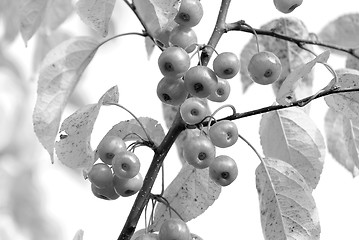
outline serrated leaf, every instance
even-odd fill
[[[76,11],[79,16],[83,22],[93,29],[97,31],[104,37],[106,37],[108,33],[109,22],[111,18],[116,1],[117,0],[78,0],[75,6]]]
[[[149,0],[152,4],[154,7],[156,15],[157,16],[160,27],[160,29],[164,29],[169,23],[173,21],[178,12],[180,6],[181,0]]]
[[[73,5],[71,0],[47,0],[49,1],[44,19],[43,24],[47,28],[53,31],[59,27],[72,13],[74,9]]]
[[[321,231],[317,208],[312,193],[312,189],[307,185],[305,180],[297,170],[287,163],[280,160],[267,158],[256,168],[256,186],[259,198],[262,230],[265,240],[271,240],[286,239],[319,240]]]
[[[148,140],[146,135],[143,129],[135,119],[130,120],[122,121],[121,122],[113,126],[104,137],[111,136],[118,136],[124,139],[125,141],[140,140],[139,137],[145,140]],[[165,135],[164,131],[160,123],[152,118],[146,117],[140,117],[137,119],[141,122],[149,136],[150,136],[156,146],[159,146],[163,139]]]
[[[359,146],[359,123],[351,120],[345,117],[344,115],[337,112],[331,108],[329,108],[326,114],[325,119],[325,128],[327,147],[329,152],[337,162],[343,166],[355,177],[359,175],[359,159],[358,155],[359,151],[358,144]]]
[[[23,39],[25,43],[26,46],[28,41],[29,40],[30,40],[41,24],[45,15],[46,11],[46,7],[48,2],[48,0],[20,0],[19,12],[20,16],[20,31]]]
[[[119,97],[118,87],[116,86],[108,90],[99,100],[97,104],[93,104],[87,105],[81,108],[64,120],[60,129],[60,140],[55,143],[56,154],[59,160],[65,165],[71,168],[76,168],[87,169],[91,167],[95,161],[95,154],[91,147],[91,136],[94,125],[100,110],[101,106],[110,103],[118,103]]]
[[[208,209],[220,195],[221,187],[210,179],[208,168],[204,169],[197,169],[188,164],[184,164],[180,172],[166,189],[163,196],[168,202],[172,208],[176,210],[183,219],[186,222],[200,215]],[[149,228],[158,231],[164,220],[170,218],[169,208],[163,204],[158,204],[155,209],[154,222]],[[172,218],[179,218],[173,211],[171,214]]]
[[[84,232],[81,228],[80,230],[79,230],[76,232],[74,237],[73,240],[83,240]]]
[[[299,80],[309,74],[316,63],[326,63],[329,58],[330,54],[330,50],[326,50],[328,51],[325,51],[319,55],[314,59],[301,66],[300,66],[293,71],[289,73],[285,80],[282,84],[277,94],[277,96],[276,101],[280,104],[284,105],[288,105],[292,103],[295,96],[294,90],[295,90]]]
[[[359,47],[359,13],[352,13],[346,14],[341,16],[330,22],[319,32],[318,37],[321,41],[326,43],[340,46],[346,48],[355,48]],[[337,51],[335,52],[339,54],[341,52]]]
[[[263,114],[260,124],[260,139],[265,157],[280,159],[288,163],[298,170],[311,188],[315,189],[319,181],[323,167],[326,149],[324,140],[322,135],[310,117],[302,110],[298,108],[290,108]]]
[[[39,76],[37,92],[37,99],[33,114],[33,118],[34,130],[38,138],[41,143],[49,153],[53,162],[53,154],[54,144],[60,123],[62,113],[68,100],[79,80],[83,72],[91,61],[97,50],[98,46],[98,42],[93,39],[86,37],[77,37],[65,41],[49,52],[42,63]]]
[[[348,118],[353,119],[359,119],[359,96],[357,92],[350,92],[346,93],[341,93],[329,95],[324,97],[325,100],[328,106],[343,114]],[[337,86],[341,88],[359,88],[359,71],[352,69],[340,69],[336,70],[338,78]]]

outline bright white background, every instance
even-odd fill
[[[58,162],[51,166],[47,152],[43,151],[41,156],[35,160],[38,165],[38,180],[42,187],[44,202],[51,218],[57,221],[59,227],[63,232],[63,239],[70,240],[78,229],[84,229],[86,240],[112,240],[117,238],[127,217],[135,197],[121,198],[115,201],[104,201],[96,198],[92,195],[89,182],[85,181],[79,176],[68,171]],[[81,91],[87,103],[94,103],[107,90],[114,85],[118,85],[120,92],[120,103],[132,110],[138,116],[148,116],[156,119],[164,125],[160,101],[156,98],[156,86],[161,77],[156,61],[160,51],[156,49],[150,60],[147,59],[143,38],[136,36],[128,36],[121,39],[112,41],[101,48],[85,72],[78,87]],[[233,184],[223,189],[219,198],[206,213],[189,222],[190,230],[206,240],[227,239],[263,239],[261,229],[254,171],[260,162],[248,146],[240,141],[236,145],[224,151],[217,150],[233,157],[237,162],[239,169],[239,176]],[[359,213],[359,180],[354,178],[327,154],[321,180],[313,194],[317,204],[322,230],[321,239],[328,240],[344,239],[349,240],[359,239],[357,228],[357,217]],[[324,25],[338,16],[359,9],[359,3],[355,0],[330,1],[322,0],[311,1],[306,1],[290,15],[301,19],[307,26],[310,32],[319,32]],[[228,17],[228,23],[242,19],[254,27],[259,27],[272,19],[285,16],[275,9],[271,0],[257,0],[247,1],[233,0]],[[236,77],[230,81],[232,89],[231,96],[227,102],[233,104],[239,112],[245,111],[269,105],[275,100],[270,86],[252,86],[246,94],[242,94],[240,79]],[[92,136],[94,148],[106,132],[116,123],[131,118],[128,114],[114,107],[102,108]],[[203,0],[204,16],[200,24],[195,29],[200,43],[206,43],[213,29],[220,2]],[[117,1],[114,16],[116,23],[115,34],[133,31],[141,31],[141,27],[122,1]],[[251,37],[248,33],[232,32],[224,35],[216,51],[232,51],[238,54]],[[246,138],[260,151],[258,131],[259,115],[236,121],[240,132]],[[176,174],[180,166],[176,150],[172,149],[165,161],[166,175],[166,185],[170,182]],[[324,102],[321,98],[312,103],[311,115],[323,133],[323,117],[327,108]],[[331,76],[324,67],[318,66],[315,70],[314,92],[330,82]],[[141,172],[145,173],[152,156],[151,150],[138,150],[142,165]],[[63,26],[78,34],[75,27],[82,24],[76,15]],[[344,59],[332,55],[328,62],[335,68],[344,67]],[[31,61],[32,40],[27,49],[17,49],[24,57],[24,61]],[[24,71],[30,77],[30,70],[25,63]],[[67,109],[65,116],[70,114],[76,109]],[[212,104],[210,109],[215,110],[220,104]],[[138,229],[144,227],[144,221],[140,221]],[[32,83],[33,93],[36,89],[36,83]],[[322,50],[316,48],[317,54]],[[223,116],[229,113],[224,110]],[[156,185],[155,192],[160,189]]]

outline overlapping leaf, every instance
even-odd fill
[[[336,161],[340,163],[343,166],[355,177],[359,175],[359,122],[351,120],[347,118],[342,114],[336,111],[331,108],[329,108],[326,114],[325,119],[325,127],[326,139],[328,150]]]
[[[200,215],[208,209],[214,202],[218,198],[222,188],[219,186],[209,178],[209,173],[208,169],[197,169],[190,165],[185,163],[177,176],[166,189],[163,195],[167,200],[171,207],[176,210],[181,217],[186,221],[188,221]],[[169,208],[164,204],[158,204],[155,210],[154,221],[153,225],[150,226],[150,229],[159,230],[160,227],[164,220],[170,218]],[[179,218],[173,211],[171,216],[175,218]]]
[[[270,112],[263,115],[260,124],[260,139],[265,157],[280,159],[292,165],[304,178],[309,186],[314,189],[318,184],[323,167],[326,149],[323,137],[313,121],[304,111],[298,108],[289,108],[287,109]]]
[[[350,92],[346,93],[333,94],[325,97],[325,100],[328,106],[345,115],[347,118],[357,120],[355,119],[359,119],[359,96],[357,92]],[[340,69],[336,71],[338,76],[338,81],[337,85],[341,88],[359,88],[359,71],[352,69]]]
[[[346,61],[345,67],[348,68],[359,70],[359,58],[355,57],[351,55],[348,55]],[[358,55],[359,55],[359,48],[354,52]]]
[[[76,232],[74,237],[73,240],[83,240],[84,232],[81,228],[80,230],[79,230]]]
[[[298,171],[289,164],[280,160],[267,158],[256,168],[256,186],[259,198],[261,221],[264,238],[267,240],[290,239],[313,240],[319,240],[321,231],[317,209],[312,193],[312,189],[306,183],[306,181]]]
[[[73,5],[71,0],[47,0],[49,1],[43,23],[47,29],[54,30],[56,29],[70,16],[74,9]]]
[[[97,31],[104,37],[106,37],[108,33],[108,28],[109,24],[116,1],[117,0],[78,0],[76,4],[76,13],[80,16],[81,20],[93,29]]]
[[[48,53],[43,62],[40,71],[37,93],[37,99],[33,114],[33,118],[34,130],[38,138],[41,143],[49,153],[53,162],[53,155],[54,143],[58,130],[63,110],[70,96],[78,82],[81,75],[92,59],[96,52],[99,44],[94,39],[86,37],[76,37],[63,42]]]
[[[102,105],[110,103],[117,103],[119,99],[119,95],[117,85],[107,91],[100,99],[97,104],[93,104],[87,105],[77,111],[64,120],[60,129],[60,140],[55,143],[56,154],[59,160],[65,165],[71,168],[78,168],[87,169],[95,162],[95,154],[91,147],[91,134],[96,120]]]

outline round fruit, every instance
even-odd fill
[[[207,168],[213,160],[214,160],[216,151],[215,152],[215,147],[211,141],[208,137],[202,134],[201,135],[193,137],[186,141],[185,142],[183,146],[183,155],[187,162],[191,165],[197,168],[202,169]]]
[[[184,79],[185,86],[187,91],[194,96],[201,98],[205,98],[207,97],[215,91],[218,83],[218,79],[216,75],[209,67],[205,66],[198,65],[198,66],[191,67],[185,74]]]
[[[98,163],[94,165],[93,166],[90,171],[89,170],[88,177],[89,181],[97,187],[100,188],[105,188],[110,185],[112,184],[113,174],[111,169],[107,164],[103,163]]]
[[[113,164],[112,163],[112,160],[115,155],[116,154],[122,151],[126,151],[126,145],[123,139],[117,136],[106,136],[100,141],[98,148],[97,146],[97,151],[99,155],[99,158],[105,163],[109,165]]]
[[[140,162],[138,158],[133,152],[127,151],[123,151],[119,153],[114,156],[112,164],[113,171],[115,175],[121,178],[132,178],[136,176],[139,172],[140,168]]]
[[[302,4],[303,0],[273,0],[275,6],[277,10],[278,10],[283,13],[289,13],[293,11],[296,8]]]
[[[213,160],[209,166],[209,175],[211,179],[219,185],[222,186],[227,186],[233,182],[237,177],[238,173],[238,170],[236,162],[230,157],[226,155],[219,155]]]
[[[239,72],[240,66],[240,62],[236,54],[235,54],[231,52],[223,52],[216,56],[216,57],[213,62],[213,69],[217,76],[224,79],[228,79],[232,78]]]
[[[271,84],[276,81],[279,77],[281,73],[282,69],[281,63],[279,59],[274,53],[267,51],[263,51],[253,55],[248,65],[248,72],[253,81],[259,84],[264,85]]]
[[[123,197],[127,197],[135,194],[140,190],[143,184],[143,178],[141,174],[139,172],[135,177],[131,178],[121,178],[115,175],[113,178],[113,182],[114,188],[117,194]]]
[[[212,101],[215,102],[223,102],[227,100],[230,94],[231,89],[228,80],[220,78],[218,79],[218,83],[215,91],[208,96],[207,99]]]
[[[182,0],[181,3],[179,10],[174,20],[176,22],[180,25],[188,27],[193,27],[197,25],[199,23],[203,16],[203,9],[202,5],[199,0]]]
[[[112,184],[108,186],[105,188],[97,188],[92,182],[91,184],[91,189],[93,194],[97,197],[101,199],[110,200],[114,200],[120,197],[119,196],[117,193],[116,193]]]
[[[183,75],[188,69],[190,66],[190,58],[187,52],[185,51],[180,47],[178,47],[173,46],[165,49],[160,55],[158,59],[158,65],[161,72],[164,76],[175,77],[179,77]]]
[[[190,231],[186,223],[180,219],[171,218],[166,220],[165,220],[162,224],[159,231],[159,240],[190,240],[191,236]]]
[[[157,86],[157,95],[160,100],[164,103],[174,106],[177,106],[184,102],[188,95],[187,91],[186,91],[183,79],[181,78],[163,77],[160,81]]]
[[[202,99],[195,97],[190,97],[192,98],[187,98],[182,104],[180,107],[180,113],[183,120],[188,124],[192,125],[196,124],[200,122],[208,115],[208,111],[205,105],[204,104]]]
[[[195,32],[192,28],[179,25],[172,29],[172,30],[169,36],[169,42],[171,46],[175,46],[180,47],[186,51],[188,53],[189,53],[193,52],[196,48],[197,40],[197,36]]]
[[[159,237],[157,233],[146,233],[142,235],[141,235],[134,239],[137,240],[159,240]]]
[[[217,122],[210,127],[209,131],[209,135],[211,140],[214,145],[218,147],[223,148],[229,147],[236,143],[238,139],[238,131],[237,127],[235,123],[229,120],[225,120]]]

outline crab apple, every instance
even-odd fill
[[[193,137],[186,141],[185,142],[183,146],[183,155],[186,160],[188,163],[196,168],[203,169],[208,167],[213,160],[214,160],[216,151],[215,152],[215,147],[211,140],[206,136],[203,134]]]
[[[139,172],[137,175],[131,178],[121,178],[115,175],[113,178],[113,183],[116,193],[123,197],[126,197],[131,196],[137,193],[141,188],[143,184],[143,178],[141,174]]]
[[[188,93],[185,87],[184,82],[182,78],[168,77],[163,77],[159,82],[157,86],[157,95],[158,97],[163,103],[168,104],[173,106],[177,106],[184,102],[188,95]]]
[[[200,122],[207,116],[208,112],[206,107],[204,104],[202,99],[195,97],[190,97],[192,98],[187,98],[182,104],[180,107],[180,114],[184,122],[188,124],[192,125],[196,124]]]
[[[272,84],[274,82],[278,79],[281,73],[282,69],[281,63],[279,58],[273,53],[268,51],[263,51],[253,55],[248,65],[248,72],[253,81],[259,84],[264,85]]]
[[[183,220],[175,218],[171,218],[164,221],[161,226],[158,234],[159,238],[159,240],[190,240],[191,236],[190,231],[187,225]]]
[[[209,135],[212,142],[215,146],[222,148],[230,147],[236,143],[238,139],[238,132],[237,125],[233,122],[229,120],[225,120],[214,123],[210,128],[209,131]]]
[[[209,166],[209,177],[220,186],[227,186],[230,184],[237,178],[238,174],[238,170],[236,162],[230,157],[226,155],[218,155],[220,156],[216,156]]]
[[[190,53],[194,51],[196,47],[197,41],[197,36],[195,32],[192,28],[179,25],[175,27],[174,27],[171,32],[169,36],[169,42],[171,46],[175,46],[180,47],[186,51],[188,53]]]
[[[105,188],[110,185],[112,184],[113,174],[111,169],[107,164],[103,163],[98,163],[94,165],[93,165],[91,169],[88,174],[88,177],[89,181],[97,187],[100,188]]]
[[[201,98],[205,98],[207,97],[215,91],[218,83],[218,79],[215,73],[209,67],[205,66],[198,65],[192,67],[188,69],[184,76],[184,80],[185,86],[188,92],[194,96]]]
[[[108,185],[106,188],[100,188],[96,187],[92,182],[91,185],[91,189],[93,194],[97,197],[101,199],[110,200],[114,200],[118,198],[119,198],[119,196],[115,191],[113,184]]]
[[[159,240],[159,237],[157,233],[146,233],[142,235],[141,235],[134,239],[137,240]]]
[[[215,91],[210,94],[207,98],[209,100],[215,102],[223,102],[227,100],[230,94],[231,88],[229,83],[228,80],[220,78],[218,79],[218,83]]]
[[[121,178],[132,178],[136,176],[139,172],[140,168],[140,161],[137,156],[133,152],[127,151],[123,151],[115,155],[112,162],[112,168],[115,175]]]
[[[97,150],[99,157],[103,162],[109,165],[113,164],[112,163],[112,160],[115,155],[116,154],[122,151],[126,151],[126,145],[124,141],[121,137],[117,136],[105,136],[98,145]]]
[[[277,10],[278,10],[283,13],[287,13],[286,14],[291,12],[296,8],[302,4],[303,0],[273,0],[275,6]]]
[[[224,79],[229,79],[234,77],[239,71],[240,67],[240,63],[239,59],[236,54],[235,54],[231,52],[222,52],[216,56],[213,62],[213,69],[217,76]]]
[[[158,65],[161,72],[164,76],[175,77],[179,77],[181,76],[189,69],[190,65],[190,58],[187,52],[185,51],[180,47],[173,46],[165,49],[160,55],[158,59]]]
[[[203,16],[203,8],[201,2],[198,0],[182,0],[181,3],[179,10],[174,20],[174,21],[180,25],[188,27],[193,27],[197,25],[199,23]]]

